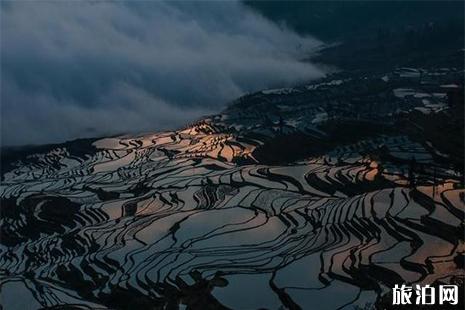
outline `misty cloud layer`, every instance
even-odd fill
[[[130,132],[175,128],[206,114],[217,113],[231,100],[245,93],[269,87],[290,85],[322,76],[323,72],[311,64],[300,60],[322,43],[313,38],[300,36],[256,14],[237,2],[174,3],[152,2],[28,2],[1,2],[1,97],[2,145],[34,144],[63,141],[74,138]]]

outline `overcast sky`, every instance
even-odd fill
[[[94,2],[74,1],[52,2],[9,2],[1,1],[1,101],[2,145],[38,144],[63,141],[76,138],[153,130],[174,129],[203,115],[217,113],[231,100],[245,93],[271,87],[290,85],[323,76],[324,72],[302,59],[323,43],[314,38],[301,36],[256,14],[238,2],[171,3],[155,2]]]

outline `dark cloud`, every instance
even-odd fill
[[[300,61],[321,43],[312,37],[302,37],[259,16],[237,2],[211,2],[199,3],[177,2],[86,2],[82,1],[52,2],[1,2],[1,53],[2,145],[54,142],[84,136],[173,128],[202,115],[219,111],[227,102],[244,93],[268,87],[288,85],[321,76],[322,72],[310,63]]]

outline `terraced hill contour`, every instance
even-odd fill
[[[220,114],[207,117],[178,131],[123,136],[74,142],[24,153],[4,166],[1,189],[2,232],[0,252],[1,284],[4,309],[24,308],[39,309],[73,305],[74,309],[176,309],[180,306],[190,309],[246,309],[269,308],[309,309],[316,303],[322,310],[376,303],[398,283],[463,283],[464,246],[463,241],[464,221],[462,171],[452,160],[456,155],[435,139],[425,136],[429,127],[447,117],[452,124],[454,109],[446,104],[447,94],[416,89],[393,73],[382,77],[351,79],[330,79],[297,88],[265,91],[243,97]],[[341,102],[342,98],[351,98],[351,102]],[[370,84],[376,91],[363,87]]]

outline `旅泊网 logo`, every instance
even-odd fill
[[[437,288],[429,285],[422,286],[418,285],[412,286],[408,286],[403,284],[400,286],[396,284],[393,289],[392,300],[392,305],[457,305],[458,301],[458,285],[441,285]]]

